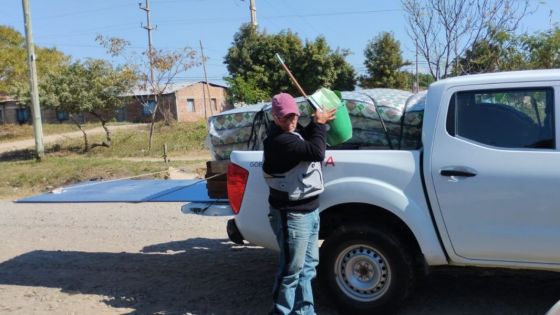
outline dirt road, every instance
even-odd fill
[[[0,154],[2,153],[34,147],[35,146],[35,142],[33,138],[29,139],[26,139],[0,143]],[[45,145],[58,142],[62,140],[78,138],[84,137],[82,131],[73,131],[75,132],[70,132],[58,134],[43,136],[43,142]],[[126,125],[120,125],[108,126],[109,130],[112,132],[123,129],[139,128],[146,124],[130,124]],[[88,136],[105,133],[105,130],[101,127],[95,127],[97,128],[87,129],[86,132]]]
[[[226,218],[185,215],[180,213],[180,204],[172,203],[148,204],[16,204],[0,201],[0,313],[7,314],[265,314],[269,306],[276,256],[273,251],[253,246],[238,246],[228,241],[225,231]],[[510,272],[465,270],[455,271],[444,270],[436,272],[422,283],[398,314],[542,314],[560,298],[560,274],[531,272],[517,273]],[[321,293],[317,293],[318,314],[336,314],[330,303]]]

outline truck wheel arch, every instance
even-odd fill
[[[415,283],[427,273],[427,265],[417,240],[410,228],[396,215],[388,210],[370,204],[356,203],[347,203],[331,207],[321,212],[321,221],[320,238],[325,240],[321,247],[321,253],[318,274],[322,289],[342,313],[367,314],[392,312],[399,303],[414,289]]]
[[[319,239],[325,239],[339,227],[355,224],[363,225],[369,223],[373,226],[383,226],[383,228],[393,231],[395,235],[398,235],[411,253],[417,260],[418,267],[425,269],[426,265],[420,246],[414,234],[404,221],[390,211],[374,205],[361,203],[346,203],[337,205],[321,211],[320,216],[321,225]]]

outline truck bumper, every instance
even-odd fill
[[[244,239],[238,228],[236,224],[235,219],[229,219],[227,223],[227,228],[226,226],[228,236],[231,241],[237,244],[244,244]]]
[[[234,215],[233,211],[229,203],[225,202],[212,202],[214,203],[206,202],[191,202],[186,204],[181,207],[181,212],[185,214],[193,214],[207,216],[230,216]]]

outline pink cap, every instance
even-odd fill
[[[300,114],[298,106],[294,98],[290,94],[284,93],[279,93],[272,98],[272,111],[273,115],[279,118],[282,118],[290,114],[295,114],[299,116]]]

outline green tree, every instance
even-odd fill
[[[459,60],[459,69],[453,72],[461,74],[516,70],[531,69],[548,69],[560,67],[560,29],[556,28],[546,32],[538,32],[532,35],[525,34],[517,36],[510,33],[502,32],[496,32],[487,39],[475,42],[465,53]]]
[[[472,47],[467,49],[454,68],[453,73],[455,75],[492,72],[524,69],[526,65],[523,52],[520,49],[518,38],[511,33],[495,30],[488,30],[489,35],[486,39],[482,39],[473,43]]]
[[[424,90],[426,90],[429,86],[429,85],[435,81],[434,77],[431,74],[427,73],[418,73],[419,89],[419,91]],[[408,88],[413,88],[413,82],[417,81],[416,80],[416,76],[415,74],[411,72],[405,71],[406,79],[407,85],[408,83]]]
[[[269,92],[258,89],[255,79],[250,78],[247,82],[243,77],[239,76],[234,77],[227,77],[226,80],[230,87],[228,93],[228,102],[233,103],[250,104],[254,104],[269,99]]]
[[[0,93],[12,96],[22,103],[28,102],[30,98],[26,43],[24,37],[13,28],[6,26],[0,26]],[[49,74],[59,72],[70,63],[70,58],[54,48],[47,48],[35,47],[35,53],[37,57],[37,63],[36,61],[39,82],[43,82]]]
[[[89,113],[99,119],[106,133],[106,140],[99,144],[94,144],[90,147],[100,146],[111,147],[111,134],[106,125],[107,121],[114,116],[115,112],[124,105],[125,99],[121,96],[130,91],[138,79],[137,74],[131,69],[126,67],[120,68],[115,68],[107,61],[95,59],[89,59],[84,62],[76,61],[61,71],[48,74],[48,79],[41,83],[40,88],[43,96],[42,100],[46,107],[67,112],[72,120],[84,134],[84,151],[88,151],[90,148],[86,134],[75,115],[83,113]]]
[[[526,52],[526,59],[528,68],[533,69],[545,69],[560,68],[560,28],[558,27],[546,32],[539,32],[531,36],[527,35],[521,36],[521,44]]]
[[[234,102],[252,103],[263,99],[264,94],[266,100],[279,91],[284,91],[295,95],[299,95],[298,91],[290,81],[288,77],[275,57],[276,53],[280,54],[294,75],[307,93],[311,93],[322,86],[334,89],[353,89],[355,82],[355,73],[352,67],[345,61],[345,57],[350,53],[346,50],[332,50],[323,37],[319,37],[315,40],[303,42],[297,35],[289,30],[270,35],[260,31],[250,25],[242,25],[240,29],[234,36],[233,43],[224,59],[228,69],[229,75],[226,79],[231,85],[231,90],[236,93],[231,96]]]
[[[425,73],[419,73],[419,88],[424,90],[428,88],[430,84],[434,82],[435,80],[435,79],[431,74]]]
[[[9,27],[5,26],[0,26],[0,51],[2,52],[0,55],[0,93],[9,94],[17,82],[24,78],[25,72],[25,48],[24,46],[25,42],[20,33]]]
[[[338,70],[338,74],[335,80],[332,85],[336,90],[343,91],[353,91],[355,88],[357,75],[354,69],[345,59],[345,57],[351,54],[351,50],[341,49],[337,49],[332,57],[333,67]]]
[[[381,87],[406,89],[410,87],[406,74],[399,69],[411,63],[403,60],[399,41],[396,40],[391,33],[383,32],[369,42],[364,52],[365,58],[364,64],[367,70],[367,75],[360,77],[360,86],[364,88]]]

